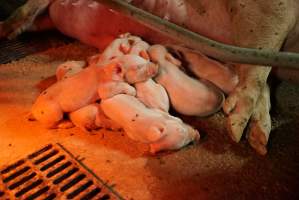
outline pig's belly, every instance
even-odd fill
[[[151,42],[160,42],[166,39],[161,35],[138,23],[109,9],[98,3],[91,0],[67,1],[56,0],[52,3],[49,9],[51,19],[58,30],[67,35],[80,40],[84,43],[101,48],[105,47],[109,42],[119,34],[129,32],[140,36]]]

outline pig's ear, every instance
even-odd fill
[[[181,61],[173,57],[172,54],[168,53],[166,53],[165,58],[166,60],[177,66],[181,66]]]
[[[117,81],[122,81],[124,79],[125,71],[124,66],[117,62],[116,63],[112,65],[111,74],[111,76],[112,80]]]

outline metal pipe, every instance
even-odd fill
[[[124,0],[94,0],[96,1],[139,22],[142,24],[170,37],[180,42],[189,47],[199,51],[206,55],[222,61],[229,62],[239,63],[252,64],[263,66],[273,66],[283,68],[292,68],[299,69],[299,54],[295,53],[287,52],[279,52],[268,50],[263,50],[247,48],[243,48],[222,43],[215,41],[186,29],[168,21],[162,19],[156,16],[125,2]]]

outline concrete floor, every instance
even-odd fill
[[[299,199],[299,131],[299,87],[284,82],[277,85],[276,91],[272,93],[274,98],[273,119],[274,129],[270,136],[268,156],[262,157],[256,154],[244,139],[238,144],[233,143],[229,138],[224,127],[225,119],[221,113],[205,119],[182,117],[185,121],[196,127],[201,133],[202,138],[199,144],[194,144],[175,152],[162,153],[155,156],[148,154],[148,146],[130,141],[123,132],[113,132],[105,130],[96,131],[89,134],[83,132],[76,128],[66,129],[46,129],[37,122],[28,121],[26,116],[37,94],[55,81],[53,76],[57,65],[66,60],[83,59],[95,53],[95,50],[79,43],[74,43],[64,46],[50,49],[14,62],[0,65],[0,166],[9,164],[50,143],[58,142],[62,144],[75,155],[86,158],[83,162],[105,181],[112,185],[126,199],[144,200],[197,199],[205,200],[232,199]]]

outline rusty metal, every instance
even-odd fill
[[[2,64],[17,60],[34,53],[46,50],[50,48],[55,47],[57,46],[57,42],[52,42],[55,41],[59,41],[63,44],[66,44],[74,40],[69,38],[65,36],[64,36],[56,31],[47,31],[49,32],[30,33],[26,33],[22,35],[16,39],[10,40],[0,40],[0,64]]]
[[[89,200],[93,199],[102,200],[119,200],[123,199],[120,195],[107,185],[98,177],[80,161],[74,158],[72,154],[65,149],[61,144],[50,144],[14,163],[9,165],[5,165],[0,168],[0,199],[10,200],[15,199],[25,200],[42,199],[48,200],[55,199],[63,200],[64,199]]]

